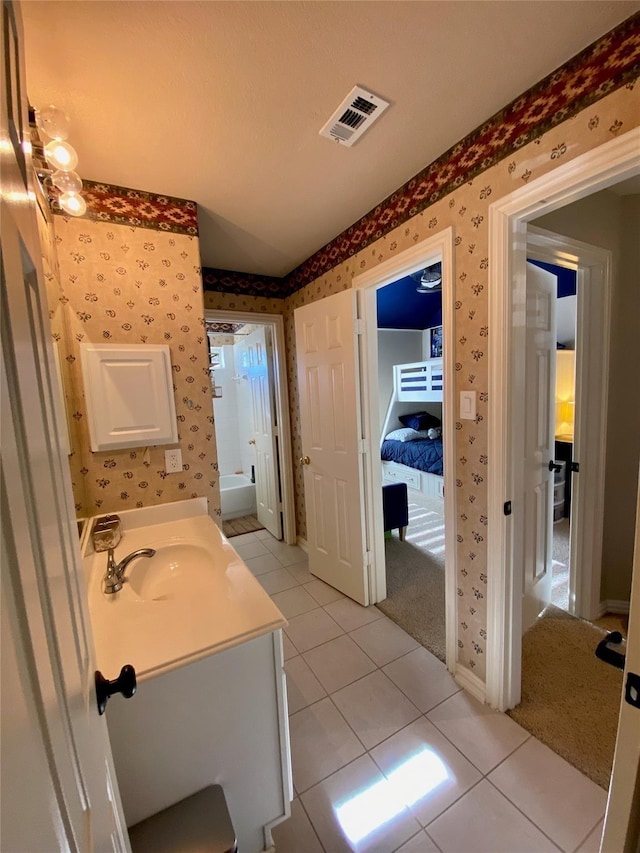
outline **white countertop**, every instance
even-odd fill
[[[123,664],[133,664],[140,682],[286,626],[286,620],[208,514],[204,498],[119,513],[124,534],[115,551],[116,562],[138,548],[156,548],[159,554],[171,553],[183,546],[194,554],[205,555],[206,567],[190,575],[189,558],[167,574],[168,582],[154,597],[142,596],[134,578],[155,565],[143,557],[132,563],[124,574],[132,576],[119,593],[104,595],[102,583],[107,563],[107,552],[93,553],[90,534],[85,536],[83,549],[89,592],[89,603],[98,667],[107,678],[116,678]]]

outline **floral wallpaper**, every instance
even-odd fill
[[[54,216],[54,221],[60,277],[59,302],[64,306],[66,333],[61,343],[68,372],[71,412],[78,433],[71,466],[77,514],[81,515],[109,512],[203,496],[208,498],[211,515],[220,515],[218,472],[204,317],[198,238],[189,235],[113,223]],[[80,361],[80,344],[86,342],[167,344],[170,348],[179,438],[184,470],[178,474],[165,474],[164,446],[91,453],[90,449]]]
[[[66,310],[66,303],[62,296],[60,285],[60,275],[53,219],[44,194],[39,192],[40,185],[34,181],[38,200],[38,229],[49,314],[50,329],[60,369],[63,389],[63,402],[71,452],[68,457],[76,512],[84,515],[86,503],[83,478],[80,472],[82,466],[79,441],[78,421],[71,416],[76,409],[73,393],[72,362],[68,357]]]
[[[640,83],[629,83],[500,161],[364,249],[303,288],[285,301],[285,319],[294,460],[302,454],[293,312],[298,307],[351,287],[353,277],[449,226],[454,228],[455,258],[455,328],[450,335],[456,350],[456,395],[463,390],[476,389],[478,402],[475,421],[456,421],[456,459],[444,464],[455,464],[457,527],[458,662],[485,680],[487,563],[486,540],[487,523],[487,471],[490,464],[487,451],[488,377],[488,274],[490,262],[488,243],[488,205],[569,160],[599,146],[615,136],[640,124]],[[298,534],[306,536],[305,506],[302,471],[296,466],[295,487]]]

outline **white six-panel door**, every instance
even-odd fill
[[[630,703],[625,697],[629,677],[637,677],[640,672],[640,483],[639,479],[636,507],[636,527],[633,572],[623,686],[615,752],[601,847],[602,853],[615,853],[619,851],[638,851],[640,843],[640,830],[638,824],[638,806],[640,790],[640,778],[638,772],[640,764],[640,708]],[[631,698],[637,698],[637,689],[630,690]]]
[[[554,457],[555,444],[554,429],[555,423],[554,398],[555,376],[556,325],[555,316],[557,281],[553,274],[527,263],[526,302],[527,323],[525,425],[524,445],[525,459],[524,551],[523,566],[524,575],[523,632],[529,628],[550,600],[552,575],[552,538],[554,475],[549,469],[549,463]]]
[[[271,355],[270,330],[261,325],[249,335],[244,343],[246,350],[247,373],[251,395],[253,424],[253,440],[255,441],[257,517],[261,524],[277,539],[282,539],[282,522],[277,454],[273,378]]]
[[[61,448],[55,398],[58,391],[45,292],[41,272],[32,184],[29,137],[21,60],[21,31],[18,7],[3,3],[3,43],[11,54],[2,65],[1,169],[2,277],[1,417],[2,421],[2,706],[2,850],[44,850],[97,851],[129,849],[114,776],[105,720],[98,715],[94,682],[94,654],[67,459]]]
[[[363,605],[369,604],[367,557],[365,543],[363,495],[363,470],[360,451],[361,436],[358,341],[354,326],[356,315],[356,292],[344,291],[338,294],[295,310],[296,346],[303,455],[299,461],[303,468],[310,572]]]

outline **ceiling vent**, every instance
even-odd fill
[[[381,98],[356,85],[321,130],[320,135],[348,147],[352,146],[370,127],[390,104]]]

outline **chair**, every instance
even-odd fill
[[[383,509],[384,531],[386,532],[398,528],[400,542],[405,540],[406,529],[408,525],[408,495],[406,483],[384,484],[382,488],[383,494]]]

